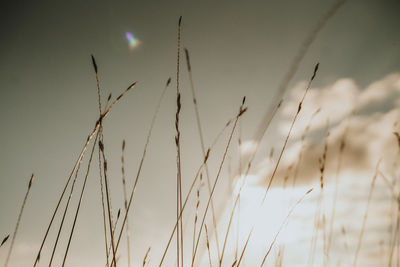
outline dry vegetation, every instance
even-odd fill
[[[262,138],[267,130],[272,119],[281,105],[283,99],[279,97],[263,124],[256,140],[256,147],[240,172],[243,177],[229,217],[225,233],[217,232],[217,217],[214,200],[214,195],[220,179],[221,170],[225,167],[228,153],[233,141],[239,121],[243,118],[247,110],[245,96],[241,101],[237,111],[218,134],[214,142],[207,148],[203,135],[199,108],[192,76],[192,69],[188,50],[184,49],[193,103],[203,159],[199,166],[187,192],[182,190],[181,133],[180,122],[181,104],[180,72],[181,50],[181,17],[178,26],[176,78],[176,114],[175,121],[176,169],[176,224],[171,226],[170,240],[165,240],[165,248],[158,262],[152,261],[153,265],[163,266],[167,254],[171,247],[176,247],[176,266],[196,266],[200,265],[199,250],[204,248],[209,266],[240,266],[245,257],[248,244],[252,240],[254,227],[250,229],[244,243],[236,245],[235,258],[227,258],[226,249],[228,242],[238,242],[238,240],[229,240],[235,215],[239,213],[241,192],[246,185],[246,178],[249,174]],[[147,135],[138,169],[132,187],[128,189],[125,174],[125,140],[122,144],[121,168],[122,176],[122,193],[114,198],[122,196],[124,205],[117,214],[113,214],[113,206],[109,182],[107,151],[104,143],[103,122],[116,104],[122,99],[129,90],[134,89],[136,82],[130,85],[123,93],[113,100],[110,94],[103,108],[97,63],[92,55],[92,61],[97,83],[99,117],[88,137],[66,181],[43,236],[36,258],[31,264],[35,266],[48,264],[41,261],[45,242],[52,248],[48,266],[52,265],[53,257],[57,251],[63,255],[62,266],[66,265],[69,249],[73,244],[73,236],[90,170],[97,151],[99,177],[100,199],[102,206],[103,221],[95,223],[103,224],[105,267],[114,267],[126,264],[119,261],[120,255],[127,255],[128,267],[132,264],[131,242],[129,213],[132,209],[133,201],[154,126],[161,103],[171,83],[171,78],[168,79],[157,103]],[[270,243],[266,248],[259,267],[267,263],[278,237],[289,221],[293,212],[311,192],[318,194],[314,218],[314,232],[311,238],[308,260],[308,266],[314,266],[318,238],[323,244],[324,266],[332,266],[330,253],[332,245],[333,227],[335,223],[338,181],[343,159],[346,152],[346,139],[347,129],[342,135],[338,158],[329,158],[330,143],[329,126],[328,122],[319,160],[320,180],[320,188],[316,190],[311,188],[293,205]],[[397,184],[380,170],[378,162],[372,179],[364,217],[359,226],[360,231],[359,238],[354,254],[353,267],[357,266],[360,248],[362,244],[371,198],[376,180],[383,179],[392,192],[393,196],[392,200],[398,211],[393,217],[393,224],[390,257],[387,261],[389,266],[399,266],[399,254],[398,247],[400,216],[400,196]],[[305,99],[313,81],[318,75],[319,64],[316,64],[295,114],[270,176],[266,177],[265,193],[260,204],[261,208],[275,179],[294,126],[299,118]],[[325,196],[325,166],[328,161],[337,162],[333,203],[332,210],[325,209],[322,203]],[[32,176],[12,235],[5,234],[1,244],[1,249],[9,249],[3,266],[7,267],[12,258],[13,247],[33,180]],[[215,145],[225,133],[228,138],[214,178],[210,174],[208,162]],[[301,136],[302,146],[296,162],[293,163],[292,188],[296,185],[297,173],[302,167],[302,159],[304,155],[304,143],[314,118],[321,110],[316,110]],[[312,38],[307,40],[294,63],[283,83],[284,90],[316,34],[315,29]],[[69,203],[75,189],[80,169],[84,170],[84,180],[78,195],[79,200],[76,207],[71,207]],[[73,209],[73,226],[68,234],[63,228],[68,209]],[[282,266],[285,258],[284,247],[278,247],[279,251],[273,262],[274,266]],[[193,223],[186,232],[193,241],[184,243],[184,216]],[[68,236],[68,244],[63,250],[57,247],[59,238],[63,234]],[[148,266],[152,251],[150,246],[142,259],[142,266]],[[332,16],[339,5],[325,15],[317,30]],[[56,239],[52,241],[47,239],[51,228],[58,229]],[[83,158],[89,150],[89,159],[86,166],[83,166]],[[400,133],[394,132],[394,137],[398,142],[400,150]],[[61,221],[57,226],[54,222],[55,216],[61,216]],[[121,242],[126,242],[127,251],[120,250]],[[194,199],[195,205],[189,208],[189,198]],[[215,242],[216,252],[211,251],[211,242]],[[184,213],[190,209],[194,212],[194,217],[189,217],[189,213]],[[346,236],[346,230],[342,226],[342,234]],[[201,247],[201,239],[204,239],[204,247]],[[60,205],[66,197],[65,206]],[[348,119],[348,128],[352,122]],[[206,203],[199,204],[206,198]]]

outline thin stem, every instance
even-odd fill
[[[124,158],[125,150],[125,140],[123,140],[122,147],[121,165],[122,181],[123,188],[124,204],[125,212],[127,212],[127,192],[126,187],[125,168],[125,162]],[[127,220],[126,225],[127,223],[126,230],[127,245],[128,263],[128,267],[130,267],[131,266],[130,261],[131,263],[130,252],[130,240],[129,221],[129,216],[127,216]]]
[[[127,217],[129,213],[133,198],[141,172],[149,143],[150,143],[151,134],[154,127],[156,118],[159,112],[160,107],[166,88],[169,86],[171,79],[169,78],[166,84],[166,86],[161,96],[157,106],[153,115],[151,123],[146,139],[146,143],[145,143],[138,169],[132,190],[129,199],[128,204],[127,211],[125,214],[124,219],[121,226],[121,229],[118,236],[118,240],[116,246],[116,252],[118,250],[122,234],[126,223]]]
[[[260,266],[261,267],[264,265],[270,252],[278,237],[280,233],[284,227],[288,222],[289,219],[291,215],[295,209],[304,199],[308,194],[312,192],[313,189],[309,189],[295,204],[290,210],[287,216],[286,217],[275,235],[273,240],[268,248],[267,252],[266,253]]]
[[[379,160],[376,166],[376,170],[371,182],[371,184],[368,196],[367,205],[366,210],[364,215],[361,229],[360,234],[357,245],[356,249],[355,256],[353,264],[353,267],[356,267],[359,253],[361,246],[363,235],[365,228],[366,222],[368,215],[369,208],[373,191],[375,184],[376,179],[378,174],[379,167],[381,160]]]
[[[11,243],[8,251],[4,267],[7,267],[12,252],[19,227],[25,205],[33,182],[34,174],[32,174],[29,182],[27,190],[24,197],[22,205],[20,209],[20,210],[15,227],[12,237]],[[5,241],[3,239],[2,245]]]
[[[55,217],[59,208],[61,202],[68,186],[70,181],[78,166],[82,160],[84,155],[91,140],[98,130],[99,130],[101,121],[108,116],[114,105],[118,103],[121,98],[131,89],[137,84],[135,82],[129,86],[115,101],[106,109],[96,122],[95,126],[90,134],[89,134],[83,147],[66,182],[55,209],[53,213],[46,231],[42,241],[36,258],[33,266],[36,267],[36,266],[40,259],[42,250]]]
[[[197,125],[200,141],[203,157],[206,155],[206,148],[204,142],[203,133],[201,123],[199,110],[198,106],[198,102],[196,96],[193,80],[191,66],[190,62],[189,51],[185,48],[185,52],[189,77],[191,90],[192,94],[193,105],[195,112]],[[219,259],[222,256],[220,255],[219,242],[217,228],[216,223],[216,219],[214,206],[213,199],[211,199],[211,205],[212,219],[214,230],[215,237],[216,241],[217,253]],[[205,166],[206,175],[207,179],[207,183],[209,194],[211,194],[211,184],[209,172],[207,163]]]
[[[74,219],[73,224],[69,238],[62,265],[62,267],[64,267],[68,253],[71,242],[75,227],[79,212],[82,200],[83,195],[86,187],[87,181],[93,156],[96,145],[96,142],[98,138],[99,134],[98,132],[94,141],[89,160],[86,172],[85,177],[80,196],[79,200]]]
[[[240,107],[238,115],[237,115],[233,126],[230,134],[229,139],[224,152],[223,157],[218,170],[217,175],[214,182],[211,193],[209,198],[203,215],[201,225],[200,223],[199,233],[197,238],[196,243],[194,254],[192,260],[191,266],[193,267],[197,250],[199,245],[200,237],[207,213],[211,200],[211,199],[216,187],[216,185],[219,179],[223,164],[224,164],[227,153],[230,146],[231,141],[239,119],[243,113],[247,110],[247,108],[243,108],[245,100],[245,98],[243,98],[242,104]]]

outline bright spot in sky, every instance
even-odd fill
[[[135,49],[135,48],[141,44],[141,41],[135,38],[131,32],[127,32],[126,31],[125,36],[128,41],[129,47],[131,51]]]

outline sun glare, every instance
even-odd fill
[[[136,38],[135,37],[131,32],[127,32],[126,31],[125,36],[128,42],[129,48],[132,51],[141,44],[141,41]]]

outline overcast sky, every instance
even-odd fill
[[[103,103],[110,92],[115,99],[132,81],[139,81],[138,86],[121,100],[105,121],[104,138],[109,165],[114,214],[123,204],[120,164],[122,139],[126,140],[126,166],[128,187],[133,183],[154,109],[167,79],[171,76],[173,81],[162,102],[130,216],[133,239],[134,263],[140,263],[148,247],[152,246],[150,265],[157,264],[174,223],[176,188],[176,153],[174,139],[177,20],[182,15],[182,46],[190,50],[193,75],[206,146],[210,145],[228,119],[235,115],[244,95],[249,110],[241,120],[238,131],[249,144],[271,103],[280,83],[303,42],[334,1],[284,1],[12,1],[2,5],[0,20],[2,36],[0,44],[0,123],[1,127],[0,150],[0,238],[12,232],[30,175],[35,172],[36,179],[29,196],[10,266],[25,266],[32,263],[60,193],[87,136],[98,118],[96,82],[89,55],[94,54],[98,64]],[[252,186],[257,190],[273,165],[267,157],[271,147],[275,148],[275,158],[282,145],[289,124],[316,63],[320,61],[320,69],[305,102],[304,109],[278,176],[282,178],[299,151],[301,131],[315,110],[322,108],[312,127],[299,188],[286,201],[290,204],[317,181],[318,169],[313,164],[319,156],[327,118],[330,118],[332,151],[337,147],[349,115],[356,110],[349,133],[348,165],[344,164],[345,177],[365,177],[353,183],[365,188],[360,201],[360,210],[365,210],[366,196],[376,163],[381,156],[386,159],[398,156],[392,131],[398,131],[400,80],[400,2],[395,0],[349,0],[342,6],[317,35],[289,86],[282,109],[264,138],[252,173],[255,177]],[[104,266],[104,243],[102,237],[102,220],[97,169],[93,167],[85,194],[67,266]],[[181,86],[183,106],[181,114],[183,182],[185,192],[202,160],[202,155],[192,103],[186,64],[182,56]],[[236,134],[224,169],[216,200],[223,226],[232,200],[231,189],[235,187],[228,173],[237,173],[239,153]],[[229,134],[225,131],[210,158],[210,178],[214,179]],[[141,43],[134,49],[129,49],[126,32],[132,33]],[[385,184],[380,184],[378,196],[386,196]],[[8,248],[3,246],[0,250],[0,265]],[[380,243],[383,231],[378,231],[373,242]],[[49,245],[53,242],[56,233],[53,229]],[[376,227],[380,229],[392,224],[388,222]],[[252,266],[254,257],[249,256],[248,266]],[[121,258],[121,263],[126,265],[126,253]],[[389,161],[382,164],[391,172]],[[298,222],[309,226],[307,218]],[[41,265],[46,266],[48,251]],[[249,255],[255,255],[258,249],[252,249]],[[337,158],[337,152],[331,153],[332,159]],[[355,199],[344,200],[343,206]],[[173,263],[172,251],[168,262]],[[332,160],[332,173],[336,162]]]

